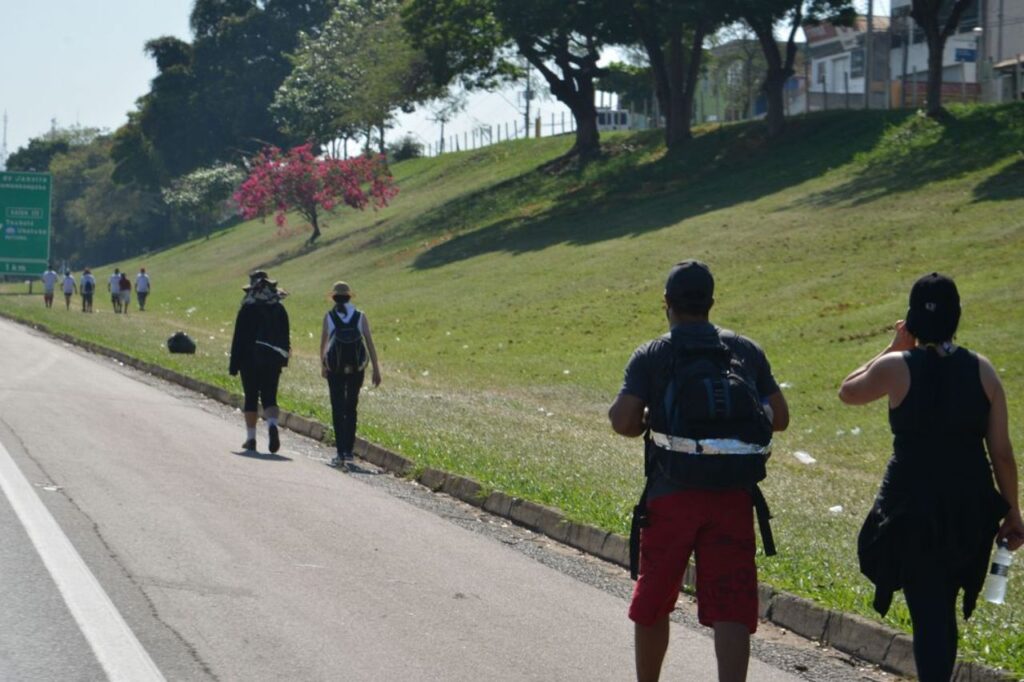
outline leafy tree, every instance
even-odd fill
[[[388,146],[388,155],[395,162],[422,157],[424,153],[424,145],[411,134],[407,134],[395,142]]]
[[[411,111],[415,104],[441,94],[430,78],[423,53],[413,47],[400,21],[398,0],[342,0],[316,37],[301,36],[299,50],[292,59],[293,71],[278,90],[272,110],[284,129],[323,144],[335,138],[351,139],[361,132],[366,133],[368,147],[373,129],[379,129],[378,148],[384,152],[384,134],[396,110]]]
[[[9,171],[36,172],[47,172],[53,158],[60,154],[67,153],[71,148],[89,145],[104,132],[99,128],[76,125],[58,128],[54,119],[52,130],[44,134],[30,139],[27,145],[18,149],[8,157],[6,167]]]
[[[53,176],[52,212],[53,250],[55,257],[83,263],[114,260],[144,250],[171,243],[181,236],[159,194],[134,183],[118,184],[112,180],[114,165],[109,153],[113,142],[110,136],[102,135],[85,144],[74,145],[65,153],[56,155],[51,161],[49,169]]]
[[[943,55],[947,39],[956,29],[963,14],[975,0],[912,0],[910,14],[924,34],[928,45],[928,75],[926,95],[928,115],[936,118],[944,115],[945,111],[942,105]]]
[[[51,160],[59,154],[67,153],[71,147],[67,140],[55,139],[31,138],[26,146],[20,148],[8,156],[5,168],[10,171],[34,172],[46,172],[49,168]]]
[[[285,151],[273,147],[263,150],[252,160],[248,177],[233,196],[244,218],[264,217],[273,213],[278,226],[286,225],[286,211],[295,210],[308,221],[313,230],[308,242],[312,244],[321,235],[320,224],[322,213],[329,213],[342,204],[362,211],[369,204],[376,208],[384,207],[398,192],[391,175],[382,157],[360,156],[349,160],[319,159],[313,154],[311,143]]]
[[[230,164],[220,164],[214,166],[197,169],[175,180],[161,193],[165,203],[187,218],[193,225],[199,228],[209,237],[212,228],[232,215],[234,211],[229,202],[235,191],[247,176],[238,166]]]
[[[662,113],[666,120],[666,144],[669,149],[677,149],[691,137],[691,125],[694,97],[700,71],[705,38],[727,18],[727,10],[721,2],[694,0],[684,2],[677,0],[631,0],[630,5],[634,28],[648,55],[654,77],[655,89]]]
[[[195,40],[189,43],[168,36],[148,41],[145,51],[156,60],[159,71],[148,93],[137,101],[137,110],[118,134],[113,152],[117,167],[116,178],[121,182],[139,181],[154,187],[198,167],[238,158],[270,144],[286,144],[294,140],[279,129],[269,109],[275,93],[292,68],[286,56],[297,48],[300,31],[315,36],[337,2],[333,0],[195,0],[190,20]]]
[[[460,0],[410,0],[405,7],[405,23],[416,44],[424,48],[436,82],[446,85],[458,79],[466,87],[478,87],[515,76],[518,70],[508,51],[511,46],[543,75],[552,94],[570,109],[576,122],[576,141],[569,154],[588,159],[600,151],[593,81],[606,72],[598,65],[601,47],[623,41],[627,27],[625,7],[617,0],[595,0],[568,3],[556,0],[482,0],[475,2]]]
[[[744,20],[757,37],[763,51],[767,65],[762,88],[767,100],[767,110],[766,119],[769,135],[775,136],[782,131],[785,122],[784,89],[785,83],[794,73],[794,65],[797,49],[795,40],[798,31],[802,26],[827,20],[836,24],[849,24],[855,14],[850,0],[732,0],[734,12]],[[787,39],[781,47],[775,36],[775,29],[781,22],[786,25]]]
[[[444,97],[435,100],[429,111],[429,120],[440,124],[440,128],[438,150],[440,154],[445,152],[445,125],[452,120],[465,109],[467,102],[466,92],[460,91],[447,93]]]

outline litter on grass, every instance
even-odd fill
[[[830,507],[828,511],[833,514],[838,514],[843,512],[843,506],[841,505],[837,505]]]
[[[792,453],[795,458],[799,461],[804,464],[813,464],[817,462],[817,460],[805,451],[797,450]]]

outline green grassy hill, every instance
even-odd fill
[[[605,416],[633,348],[665,330],[661,299],[665,273],[679,259],[694,257],[710,263],[718,283],[713,321],[751,336],[765,347],[792,407],[792,426],[778,438],[765,491],[774,512],[779,556],[759,561],[764,581],[834,607],[870,615],[871,586],[858,574],[854,541],[891,451],[884,405],[844,408],[834,396],[840,379],[887,344],[891,324],[903,315],[910,286],[919,275],[938,269],[957,278],[965,306],[959,342],[992,358],[1008,389],[1013,439],[1024,444],[1024,262],[1024,106],[957,109],[945,125],[907,113],[834,112],[793,121],[782,140],[767,141],[755,125],[702,129],[681,157],[667,157],[655,133],[606,137],[607,158],[583,171],[550,172],[540,167],[569,148],[570,139],[510,142],[481,150],[405,162],[394,167],[401,193],[391,207],[377,213],[338,213],[315,248],[304,247],[305,230],[278,231],[272,223],[248,223],[145,258],[94,268],[102,279],[116,265],[133,272],[144,264],[154,277],[150,311],[115,317],[99,295],[96,315],[43,309],[41,297],[1,296],[1,309],[239,391],[226,371],[231,329],[247,271],[264,267],[287,289],[296,355],[282,382],[283,406],[330,422],[326,388],[317,371],[317,343],[332,281],[346,279],[372,322],[384,369],[383,387],[363,393],[360,433],[423,464],[471,476],[487,486],[561,508],[572,517],[623,533],[642,483],[641,444],[611,435]],[[1024,570],[1014,570],[1008,606],[983,605],[963,631],[962,654],[1024,674]],[[195,357],[169,356],[163,341],[179,327],[198,340],[200,351]],[[887,620],[907,629],[909,620],[900,601]],[[818,461],[806,466],[792,455],[802,449]]]

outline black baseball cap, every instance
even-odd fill
[[[695,260],[684,260],[673,266],[669,273],[665,286],[665,297],[671,301],[685,302],[696,304],[709,304],[713,302],[714,286],[714,279],[709,268],[705,263]]]
[[[961,313],[960,297],[954,281],[948,276],[934,272],[917,279],[910,292],[906,324],[907,330],[916,338],[925,342],[943,342],[951,339],[957,328]]]

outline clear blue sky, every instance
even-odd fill
[[[8,149],[11,153],[50,128],[52,118],[61,126],[77,124],[113,130],[123,124],[136,99],[148,91],[150,79],[155,75],[155,64],[142,52],[146,40],[168,34],[191,40],[187,20],[194,0],[0,0],[0,24],[4,48],[0,54],[0,116],[5,109],[8,115]],[[501,125],[518,119],[515,91],[474,97],[466,113],[447,127],[447,133],[460,134],[482,124]],[[423,113],[401,116],[392,136],[409,131],[425,141],[434,142],[438,129]],[[537,103],[546,125],[552,112],[559,116],[566,109],[554,100]],[[888,14],[889,0],[875,0],[876,13]],[[857,0],[858,9],[863,11],[868,0]]]
[[[3,45],[0,69],[0,116],[5,109],[8,115],[8,151],[12,153],[31,138],[46,132],[55,118],[59,127],[75,124],[115,129],[124,122],[136,99],[148,91],[150,81],[156,72],[154,63],[143,52],[143,44],[151,38],[167,34],[190,39],[188,19],[193,0],[0,0],[0,23]]]

